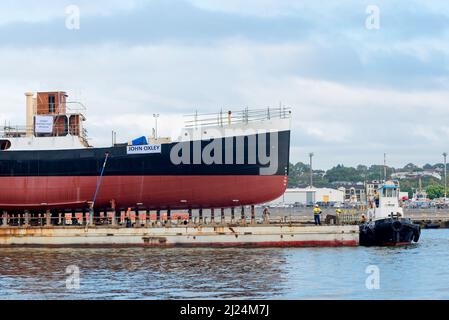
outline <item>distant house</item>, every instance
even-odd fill
[[[398,172],[391,174],[391,178],[400,180],[401,179],[405,179],[409,178],[410,179],[422,177],[433,177],[441,181],[442,177],[438,170],[430,169],[429,170],[408,172],[406,171]]]
[[[370,197],[374,195],[374,191],[378,189],[380,184],[382,183],[381,181],[377,180],[373,180],[371,181],[366,183],[366,193],[367,197]]]
[[[347,185],[339,187],[338,190],[342,191],[344,194],[344,201],[347,202],[352,203],[365,202],[366,200],[366,195],[365,186],[362,184],[355,184],[351,185]]]

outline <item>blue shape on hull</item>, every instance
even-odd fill
[[[145,136],[141,136],[143,137],[140,137],[136,139],[132,140],[132,144],[133,146],[136,145],[146,145],[148,144],[147,140]]]

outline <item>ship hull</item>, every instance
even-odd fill
[[[418,242],[420,235],[420,226],[411,222],[411,220],[406,218],[396,219],[387,218],[365,223],[360,226],[360,245],[365,246],[393,246],[410,244],[413,242]]]
[[[104,148],[93,148],[74,150],[25,151],[0,152],[0,210],[22,209],[37,210],[58,208],[63,209],[85,209],[94,198],[95,192],[98,186],[95,209],[111,208],[111,203],[115,203],[115,208],[140,207],[152,209],[222,208],[257,204],[270,201],[282,195],[287,186],[289,158],[290,131],[281,131],[277,133],[276,141],[268,134],[259,134],[248,136],[218,138],[222,156],[216,164],[195,163],[193,154],[186,163],[175,164],[172,160],[173,155],[172,148],[176,147],[177,143],[165,144],[161,145],[161,152],[154,154],[128,154],[126,145]],[[272,163],[251,159],[250,150],[255,150],[260,154],[260,143],[262,135],[266,142],[267,155],[271,156]],[[242,159],[237,159],[238,147],[236,142],[239,137],[244,142]],[[211,141],[200,141],[201,152],[207,149]],[[181,142],[194,151],[194,141]],[[262,173],[274,163],[274,169],[268,174]],[[230,139],[234,143],[230,150],[225,139]],[[229,151],[233,157],[231,163],[227,162]],[[105,164],[104,174],[99,184],[103,164]],[[106,153],[108,158],[105,165]]]
[[[287,183],[286,177],[280,176],[235,176],[104,176],[97,196],[96,207],[109,208],[112,200],[120,207],[131,207],[140,206],[151,209],[214,208],[256,204],[278,197],[284,193]],[[28,208],[32,209],[45,208],[84,208],[93,197],[99,177],[67,177],[15,177],[1,178],[0,197],[0,208],[5,209],[13,209]]]

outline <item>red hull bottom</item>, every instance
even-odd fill
[[[359,245],[358,241],[350,240],[345,240],[341,241],[333,240],[327,241],[294,241],[272,242],[215,242],[193,243],[158,244],[154,243],[149,244],[141,243],[117,244],[113,243],[109,244],[66,244],[62,245],[54,244],[56,245],[48,244],[20,244],[21,247],[62,247],[85,248],[93,247],[97,248],[106,247],[104,248],[117,247],[146,247],[169,248],[177,247],[194,248],[199,248],[203,247],[208,248],[214,247],[215,248],[228,248],[232,247],[245,248],[294,247],[355,247]],[[0,247],[8,247],[11,245],[0,245]]]
[[[162,245],[148,244],[143,246],[153,246],[164,247],[168,246],[189,247],[242,247],[248,248],[257,247],[339,247],[350,246],[348,247],[358,246],[358,241],[348,240],[341,241],[335,240],[331,240],[329,241],[289,241],[269,242],[271,241],[263,242],[251,242],[247,243],[241,242],[225,242],[197,243],[166,245]]]
[[[150,209],[218,208],[257,204],[273,200],[284,193],[287,185],[287,177],[281,176],[105,176],[102,181],[95,205],[96,208],[106,208],[111,206],[111,200],[114,200],[118,208],[141,206]],[[76,209],[85,208],[88,202],[92,201],[99,177],[78,176],[74,177],[0,177],[0,209],[48,209],[53,208]]]

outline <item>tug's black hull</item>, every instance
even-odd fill
[[[402,218],[397,219],[391,218],[383,219],[365,223],[360,226],[360,245],[365,246],[391,246],[409,244],[413,242],[418,242],[420,235],[420,226],[413,223],[410,219]]]

